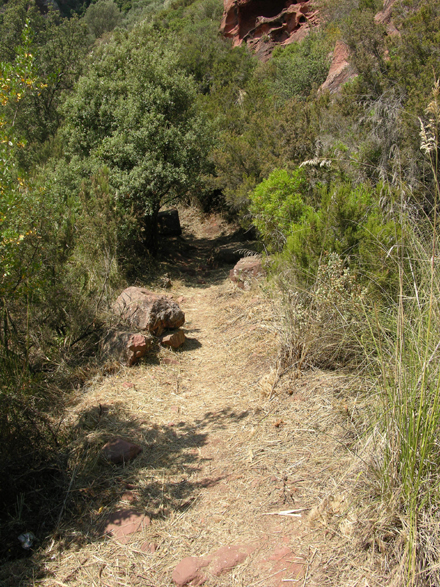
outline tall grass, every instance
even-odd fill
[[[426,111],[430,121],[425,125],[421,122],[422,149],[429,158],[436,186],[432,216],[424,222],[411,223],[410,218],[400,217],[405,239],[401,243],[399,274],[400,288],[398,299],[384,312],[378,312],[372,322],[371,332],[377,351],[373,360],[379,367],[380,376],[378,381],[382,411],[380,422],[382,445],[382,457],[379,471],[384,499],[397,501],[405,539],[404,562],[405,575],[402,579],[406,585],[440,585],[440,566],[437,561],[440,548],[440,529],[437,520],[440,503],[440,270],[438,254],[437,206],[439,201],[438,174],[439,83],[436,83],[430,103]]]

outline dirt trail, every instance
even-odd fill
[[[331,561],[332,540],[349,543],[354,520],[345,504],[341,471],[347,481],[357,470],[344,446],[352,441],[346,408],[343,404],[345,377],[316,372],[296,379],[290,372],[280,382],[270,399],[277,349],[278,324],[270,304],[260,289],[244,293],[228,282],[226,269],[218,269],[201,279],[197,275],[176,281],[167,293],[179,301],[186,315],[186,345],[177,352],[162,349],[159,355],[138,366],[92,382],[72,408],[69,418],[77,428],[77,442],[72,451],[71,466],[73,473],[71,492],[76,492],[75,506],[66,505],[68,518],[61,530],[62,540],[51,542],[40,556],[39,586],[74,585],[168,587],[193,576],[192,586],[204,581],[206,586],[279,587],[289,585],[334,585]],[[128,509],[146,514],[151,522],[125,540],[102,537],[101,524],[107,514]],[[99,451],[105,441],[116,436],[139,443],[144,451],[125,467],[113,467],[99,460]],[[323,531],[337,517],[337,527],[326,536]],[[288,510],[295,510],[292,516],[276,514]]]

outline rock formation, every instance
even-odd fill
[[[261,258],[252,256],[253,257],[246,257],[240,260],[230,272],[229,275],[230,279],[240,288],[246,290],[250,289],[253,281],[256,281],[265,276],[265,272],[262,266]]]
[[[105,357],[112,357],[122,363],[129,367],[133,366],[138,360],[146,355],[153,347],[154,343],[152,338],[141,333],[116,330],[112,329],[107,334],[101,343],[101,351]]]
[[[326,80],[319,89],[321,91],[328,91],[332,94],[338,91],[344,83],[356,77],[356,71],[349,61],[350,53],[348,46],[342,41],[338,40],[336,43],[332,58],[330,69]]]
[[[311,7],[311,0],[224,0],[224,13],[221,28],[222,33],[227,37],[232,38],[234,46],[238,46],[245,42],[263,59],[268,57],[275,45],[286,45],[302,39],[306,36],[310,27],[318,24],[318,11]]]
[[[392,20],[392,12],[397,0],[384,0],[383,9],[375,15],[375,19],[376,24],[383,24],[386,28],[387,34],[391,36],[400,34],[398,30],[394,24]]]
[[[113,309],[116,314],[130,325],[131,327],[141,331],[147,331],[159,337],[165,329],[176,329],[183,325],[185,321],[185,316],[178,305],[172,300],[166,296],[154,293],[146,289],[132,286],[125,289],[119,296],[114,304]]]

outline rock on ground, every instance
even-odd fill
[[[103,535],[111,536],[117,539],[123,544],[128,544],[130,537],[130,535],[140,531],[150,524],[150,519],[145,515],[133,510],[119,510],[108,515],[104,520],[102,524],[102,531]]]
[[[163,346],[167,346],[176,349],[183,345],[186,341],[184,331],[178,330],[177,331],[162,336],[159,343]]]
[[[114,464],[121,464],[126,463],[135,458],[142,450],[141,446],[129,442],[120,438],[118,438],[105,444],[102,450],[103,457]]]
[[[222,547],[210,555],[201,557],[188,557],[182,560],[175,568],[172,577],[175,584],[179,587],[184,587],[185,585],[198,586],[203,584],[207,579],[206,575],[201,571],[207,567],[210,574],[216,576],[220,575],[231,570],[238,565],[244,562],[248,555],[252,553],[256,548],[248,545],[234,545]]]
[[[176,329],[182,326],[185,321],[185,315],[176,302],[166,296],[154,293],[146,289],[132,286],[125,289],[116,300],[113,307],[115,313],[132,327],[142,331],[147,331],[159,337],[165,329]]]
[[[116,330],[111,330],[104,339],[101,345],[101,350],[105,356],[112,357],[129,367],[135,364],[141,358],[147,354],[154,347],[154,341],[149,337],[143,334]]]
[[[209,565],[210,561],[205,557],[187,557],[180,562],[173,571],[172,578],[175,584],[179,587],[183,587],[189,584],[193,586],[202,585],[206,580],[206,576],[199,571]]]
[[[257,280],[265,276],[265,272],[262,266],[262,260],[258,257],[245,257],[239,261],[231,271],[229,275],[231,280],[240,288],[246,290],[250,289],[252,282]]]

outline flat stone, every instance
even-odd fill
[[[117,539],[117,540],[123,544],[127,544],[131,535],[140,531],[150,524],[150,520],[147,516],[136,511],[128,509],[129,510],[119,510],[107,516],[103,522],[103,535],[107,535]]]
[[[171,357],[163,357],[165,358],[161,358],[161,363],[169,365],[179,365],[179,361],[178,360]]]
[[[121,464],[126,463],[135,458],[142,450],[141,446],[129,442],[120,438],[118,438],[105,444],[101,451],[104,458],[114,464]]]
[[[238,565],[244,562],[247,557],[255,548],[248,546],[239,545],[237,546],[225,546],[216,551],[212,556],[214,560],[210,571],[214,576],[218,576],[225,572],[227,572]]]
[[[190,584],[193,586],[197,586],[201,585],[206,581],[206,577],[201,573],[201,569],[209,565],[210,561],[210,557],[187,557],[180,562],[175,568],[172,575],[172,578],[175,584],[179,587],[183,587]]]

